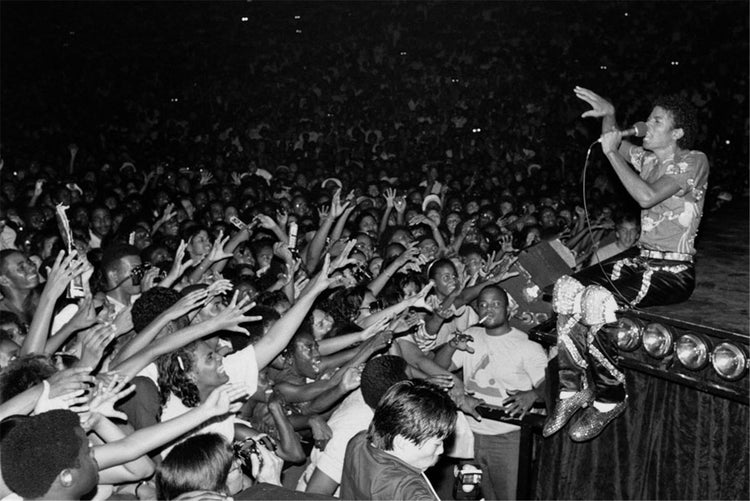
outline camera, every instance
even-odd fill
[[[242,461],[243,467],[248,473],[252,470],[252,464],[251,457],[254,453],[259,463],[259,469],[262,469],[263,465],[263,460],[258,448],[257,442],[252,438],[247,438],[241,441],[233,443],[233,450],[234,456]]]
[[[151,263],[143,263],[143,264],[136,266],[131,269],[130,276],[132,280],[133,285],[136,286],[140,285],[143,277],[147,270],[151,268]]]
[[[368,270],[361,266],[357,266],[352,269],[352,276],[359,282],[369,281],[372,280],[372,277]]]
[[[481,492],[482,470],[478,467],[472,464],[462,464],[464,465],[454,467],[454,474],[455,478],[454,489],[454,499],[459,500],[470,500],[481,499]]]

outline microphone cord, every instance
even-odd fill
[[[582,179],[582,198],[585,220],[592,247],[594,244],[593,231],[592,231],[587,202],[586,185],[586,178],[590,155],[594,146],[599,143],[599,140],[592,142],[587,151],[583,168]],[[601,273],[606,279],[612,288],[611,290],[617,294],[624,303],[628,309],[632,309],[629,301],[624,296],[612,281],[606,272],[600,260],[596,259],[598,267],[600,268]]]

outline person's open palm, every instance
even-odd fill
[[[575,86],[574,92],[577,97],[591,105],[592,109],[585,112],[581,115],[582,118],[591,117],[601,117],[615,114],[615,107],[608,101],[592,91],[588,89],[579,86]]]

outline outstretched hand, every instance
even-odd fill
[[[56,299],[63,293],[70,282],[76,277],[83,273],[89,265],[88,262],[78,258],[78,253],[76,249],[66,255],[64,251],[60,251],[48,273],[47,282],[44,288],[43,292]]]
[[[224,384],[214,389],[200,406],[212,416],[218,416],[239,411],[245,398],[249,395],[246,387],[230,384]]]
[[[449,341],[449,345],[453,348],[457,350],[464,351],[468,353],[473,354],[475,351],[473,347],[468,344],[474,341],[472,336],[464,333],[456,332],[453,338]]]
[[[355,259],[349,257],[357,242],[357,241],[353,239],[348,241],[342,252],[332,261],[331,266],[331,271],[335,271],[339,269],[343,268],[351,264],[356,264],[359,262]]]
[[[228,236],[224,237],[223,231],[220,231],[219,234],[213,244],[208,256],[209,261],[212,263],[216,262],[233,257],[233,253],[224,251],[225,246],[230,237]]]
[[[93,414],[97,413],[107,417],[127,420],[127,415],[120,411],[115,410],[114,404],[135,391],[135,386],[129,385],[127,379],[116,374],[115,377],[110,378],[106,381],[98,381],[95,389],[93,393],[93,397],[89,403],[89,412]]]
[[[342,215],[352,205],[348,199],[342,203],[341,198],[341,190],[339,187],[333,195],[330,210],[330,216],[334,219],[336,219]]]
[[[246,297],[238,301],[239,293],[237,290],[233,296],[229,304],[217,315],[210,320],[214,323],[215,330],[224,330],[241,333],[249,336],[249,332],[244,328],[239,326],[243,323],[262,320],[262,316],[246,316],[245,313],[254,307],[255,303],[250,301],[250,299]]]
[[[185,261],[184,258],[186,252],[187,244],[184,240],[181,240],[176,251],[171,269],[167,275],[162,281],[162,286],[166,287],[170,286],[180,278],[184,274],[187,269],[195,264],[194,260],[192,258]]]
[[[614,115],[615,109],[613,105],[608,101],[592,91],[588,89],[577,86],[573,89],[576,97],[588,103],[592,108],[591,110],[584,112],[581,116],[582,118],[591,117],[603,117],[609,115]]]

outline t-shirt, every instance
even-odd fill
[[[133,379],[131,383],[135,386],[136,390],[128,397],[117,405],[118,409],[126,414],[128,422],[137,430],[159,423],[159,413],[161,405],[159,389],[155,381],[148,377],[140,375]]]
[[[422,472],[396,457],[371,445],[367,439],[367,431],[362,431],[352,438],[347,447],[341,483],[341,499],[352,500],[440,500]]]
[[[245,385],[248,392],[251,395],[257,391],[259,370],[253,345],[249,345],[243,349],[225,356],[223,361],[225,370],[229,378],[230,383]]]
[[[706,155],[699,151],[688,151],[680,152],[661,163],[654,153],[633,145],[629,150],[629,160],[645,182],[652,183],[663,177],[672,177],[679,186],[679,191],[674,195],[650,208],[641,211],[641,234],[639,244],[644,249],[666,252],[676,252],[695,255],[694,241],[702,215],[709,172],[709,165]]]
[[[474,338],[472,345],[475,351],[473,354],[458,350],[453,354],[452,361],[455,366],[463,369],[463,377],[466,390],[491,405],[501,406],[510,393],[530,390],[545,377],[545,371],[547,364],[547,356],[541,345],[530,340],[527,334],[515,328],[501,336],[489,336],[483,327],[473,327],[465,333]],[[518,430],[517,426],[498,421],[487,419],[480,421],[469,419],[469,425],[473,432],[485,435],[492,435],[508,433]]]
[[[360,390],[358,389],[346,397],[336,409],[327,422],[332,432],[332,436],[326,445],[324,451],[314,448],[310,456],[310,463],[298,482],[297,490],[304,491],[315,469],[318,468],[334,481],[340,484],[347,445],[353,436],[367,429],[372,419],[374,412],[365,402]]]

